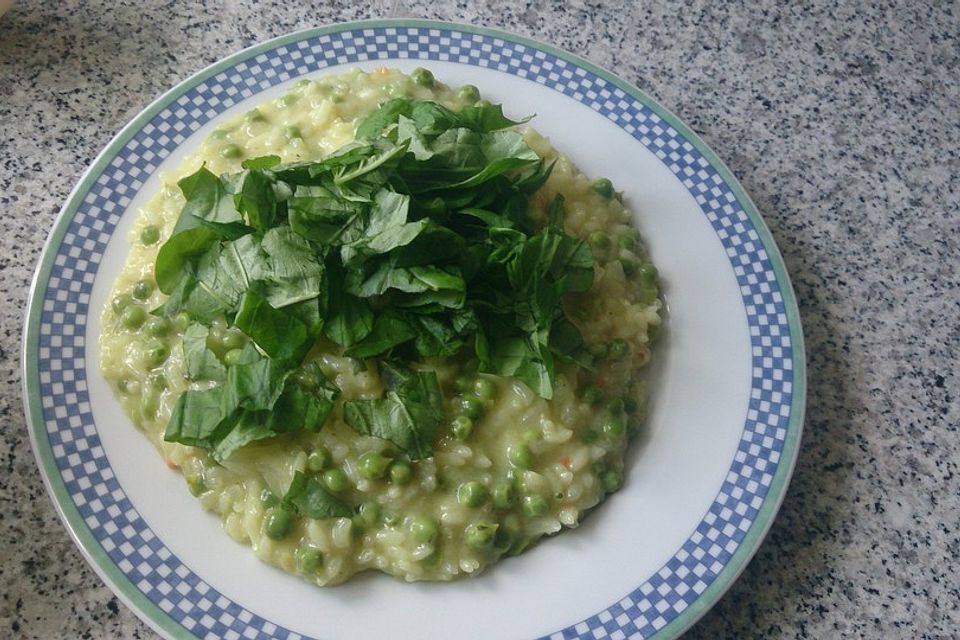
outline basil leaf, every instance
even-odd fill
[[[300,186],[287,202],[290,227],[298,234],[309,240],[328,245],[334,245],[352,242],[360,236],[368,204],[342,200],[326,189],[318,186],[308,187]]]
[[[554,364],[549,349],[540,344],[535,338],[520,335],[498,339],[489,344],[489,353],[485,360],[481,360],[481,372],[505,376],[513,376],[524,382],[536,393],[547,400],[553,397]]]
[[[264,419],[268,416],[268,412],[263,411],[257,412],[239,411],[235,422],[211,448],[211,457],[221,463],[229,458],[233,452],[253,442],[267,439],[276,435]]]
[[[371,331],[361,340],[356,342],[346,349],[345,355],[358,358],[366,358],[379,355],[415,337],[416,333],[410,325],[398,314],[387,311],[375,316]]]
[[[208,348],[207,343],[209,332],[208,328],[199,323],[193,323],[184,332],[182,345],[186,367],[186,377],[190,380],[201,380],[224,381],[226,369],[214,352]]]
[[[422,358],[444,357],[456,354],[466,343],[467,324],[458,326],[457,319],[451,320],[439,314],[426,315],[408,314],[406,320],[416,334],[414,344],[417,352]]]
[[[247,170],[237,176],[230,186],[236,209],[245,215],[250,225],[262,231],[271,227],[276,223],[277,211],[277,200],[274,190],[273,180],[262,170]]]
[[[241,165],[244,169],[253,170],[257,170],[270,169],[280,164],[282,160],[278,155],[268,155],[244,160]]]
[[[167,317],[172,317],[182,311],[186,311],[193,319],[203,323],[209,323],[227,311],[221,299],[212,296],[192,273],[188,273],[179,280],[165,302],[151,312],[152,314]]]
[[[504,116],[502,110],[502,105],[486,104],[466,107],[458,113],[458,119],[462,126],[479,131],[488,132],[506,128],[525,123],[534,117],[529,116],[519,121],[514,121]]]
[[[301,472],[297,471],[287,492],[283,497],[282,502],[297,513],[311,519],[324,519],[336,517],[349,517],[353,515],[353,510],[344,502],[330,493],[316,480],[307,476]]]
[[[281,362],[270,358],[262,358],[255,361],[229,367],[223,389],[223,403],[225,415],[237,407],[255,411],[272,409],[283,391],[287,379],[292,371]]]
[[[313,344],[313,336],[310,328],[296,316],[283,310],[272,307],[264,297],[250,288],[245,293],[235,319],[236,326],[249,336],[270,358],[299,364]]]
[[[357,127],[356,134],[357,139],[374,138],[380,135],[385,128],[396,123],[401,114],[409,116],[411,112],[410,101],[402,99],[393,99],[385,103],[362,119]]]
[[[232,427],[229,415],[224,412],[222,400],[223,387],[215,387],[204,391],[187,390],[178,399],[165,431],[164,440],[208,449],[213,448]]]
[[[342,346],[349,347],[361,341],[373,331],[374,314],[368,302],[348,294],[344,290],[344,274],[342,268],[332,262],[330,269],[328,283],[329,306],[324,327],[324,332],[329,339]]]
[[[383,398],[370,400],[357,400],[344,403],[344,420],[359,433],[390,440],[414,460],[432,456],[432,445],[442,417],[442,396],[435,372],[413,371],[387,363],[381,363],[381,378],[387,390]]]
[[[172,235],[161,247],[158,253],[155,265],[155,280],[160,291],[168,295],[172,294],[178,283],[190,268],[192,259],[200,256],[207,252],[220,238],[216,231],[208,227],[199,226],[199,221],[196,226],[187,228]],[[188,216],[181,216],[182,221]]]
[[[252,278],[260,282],[263,294],[271,306],[278,309],[319,297],[324,291],[324,280],[325,270],[322,262],[308,242],[296,233],[288,226],[274,227],[266,232],[261,243],[262,259],[253,271]]]
[[[192,218],[212,222],[223,223],[242,222],[242,218],[234,206],[220,179],[203,166],[194,173],[178,181],[178,185],[186,201],[177,225],[174,229],[173,235],[182,230],[182,226]]]

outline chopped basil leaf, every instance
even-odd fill
[[[344,419],[359,432],[391,440],[413,459],[428,457],[442,417],[442,398],[435,374],[407,366],[421,359],[459,355],[477,358],[481,372],[518,377],[544,398],[552,397],[555,358],[580,366],[591,366],[578,329],[564,314],[560,301],[566,293],[586,290],[593,284],[593,257],[588,245],[563,232],[563,201],[557,197],[544,228],[529,217],[530,197],[547,179],[553,168],[532,150],[499,105],[478,105],[455,111],[431,101],[399,99],[387,101],[358,124],[355,141],[317,162],[282,163],[277,155],[246,159],[241,172],[217,176],[204,168],[178,182],[186,202],[171,236],[159,251],[155,267],[158,286],[169,298],[153,313],[169,317],[184,311],[193,319],[183,338],[187,378],[220,382],[217,388],[181,394],[164,439],[208,449],[218,461],[244,445],[285,432],[319,430],[330,414],[338,391],[316,369],[306,376],[320,382],[304,387],[293,376],[322,335],[343,348],[344,356],[378,359],[385,396],[344,403]],[[228,367],[206,346],[210,323],[219,318],[238,328],[252,340]]]
[[[330,493],[317,481],[297,471],[289,488],[282,500],[290,509],[308,518],[315,519],[323,519],[337,517],[348,517],[353,515],[353,510],[344,502]]]
[[[222,381],[225,377],[225,368],[214,352],[207,347],[207,340],[209,333],[209,329],[201,324],[195,323],[189,326],[184,333],[182,343],[187,370],[186,375],[189,380],[203,380]]]
[[[380,376],[386,392],[383,398],[368,400],[355,400],[344,403],[344,420],[359,433],[389,440],[402,450],[413,460],[431,456],[433,443],[442,417],[442,396],[435,371],[414,371],[397,364],[380,361]]]

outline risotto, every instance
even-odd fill
[[[204,508],[218,514],[229,537],[249,545],[260,559],[320,585],[341,583],[360,571],[375,569],[406,580],[445,580],[478,572],[500,558],[521,552],[537,539],[570,527],[624,482],[624,453],[644,414],[644,369],[661,319],[657,274],[623,204],[608,179],[591,181],[532,128],[507,120],[471,86],[448,88],[421,68],[410,75],[384,69],[300,81],[286,94],[218,127],[174,173],[162,176],[160,192],[143,208],[129,237],[130,253],[102,316],[101,368],[125,410]],[[530,301],[557,293],[558,304],[547,314],[503,313],[520,295],[482,282],[510,282],[532,249],[549,243],[567,253],[530,277]],[[459,159],[476,148],[501,163],[443,189],[413,185],[417,160],[432,168],[442,153]],[[205,251],[225,264],[228,246],[240,258],[210,281],[204,280]],[[506,212],[484,209],[492,184],[507,190]],[[357,219],[392,215],[380,230],[354,233]],[[334,230],[328,222],[335,213],[362,211]],[[440,268],[419,258],[429,252],[446,255]],[[262,283],[244,288],[223,273]],[[261,264],[256,278],[242,243]],[[206,289],[202,305],[190,291],[192,284]],[[452,203],[462,191],[474,199],[468,206]],[[436,113],[456,124],[441,132]],[[183,225],[188,213],[202,219],[200,226]],[[369,134],[367,146],[358,146],[358,127]],[[509,333],[489,325],[510,321]],[[420,243],[413,233],[438,234]],[[374,177],[379,192],[364,191]],[[221,196],[212,206],[207,188]],[[328,182],[319,172],[330,165]]]

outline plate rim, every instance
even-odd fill
[[[538,40],[496,28],[446,21],[405,18],[388,18],[340,22],[299,30],[259,42],[217,60],[174,85],[142,109],[113,137],[88,166],[64,202],[47,237],[31,281],[24,317],[21,350],[21,386],[27,429],[36,462],[58,516],[88,564],[115,595],[156,632],[168,638],[191,638],[195,637],[147,597],[118,568],[94,536],[71,499],[48,443],[40,443],[38,425],[45,426],[39,384],[39,334],[42,305],[40,295],[46,292],[54,264],[55,253],[93,180],[102,172],[133,135],[172,102],[215,74],[266,51],[308,38],[354,30],[382,28],[411,28],[451,30],[497,38],[535,48],[573,63],[598,76],[642,102],[697,149],[733,192],[760,238],[781,291],[790,334],[794,384],[788,422],[780,460],[760,510],[737,549],[712,582],[694,601],[654,635],[657,639],[677,638],[700,620],[734,584],[759,549],[783,503],[799,456],[806,409],[806,350],[797,299],[781,252],[754,202],[730,169],[692,129],[645,91],[582,56]]]

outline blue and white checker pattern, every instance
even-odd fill
[[[63,480],[82,518],[109,557],[137,589],[186,629],[201,638],[296,639],[301,636],[254,615],[205,584],[175,557],[145,524],[117,482],[100,445],[87,394],[84,334],[91,290],[106,244],[133,196],[162,161],[202,125],[237,102],[302,74],[359,61],[410,58],[448,61],[494,69],[535,82],[574,98],[612,121],[658,156],[696,199],[724,245],[741,288],[753,349],[752,395],[738,451],[719,494],[698,527],[671,560],[633,592],[597,615],[545,638],[650,638],[691,605],[710,585],[737,550],[758,513],[780,462],[793,400],[793,346],[780,283],[762,241],[732,189],[699,151],[642,101],[580,66],[577,62],[504,37],[476,34],[439,26],[353,27],[337,32],[306,32],[295,41],[248,57],[177,95],[127,142],[81,198],[60,245],[49,249],[55,252],[54,267],[43,294],[39,342],[39,370],[42,406],[49,444]]]

